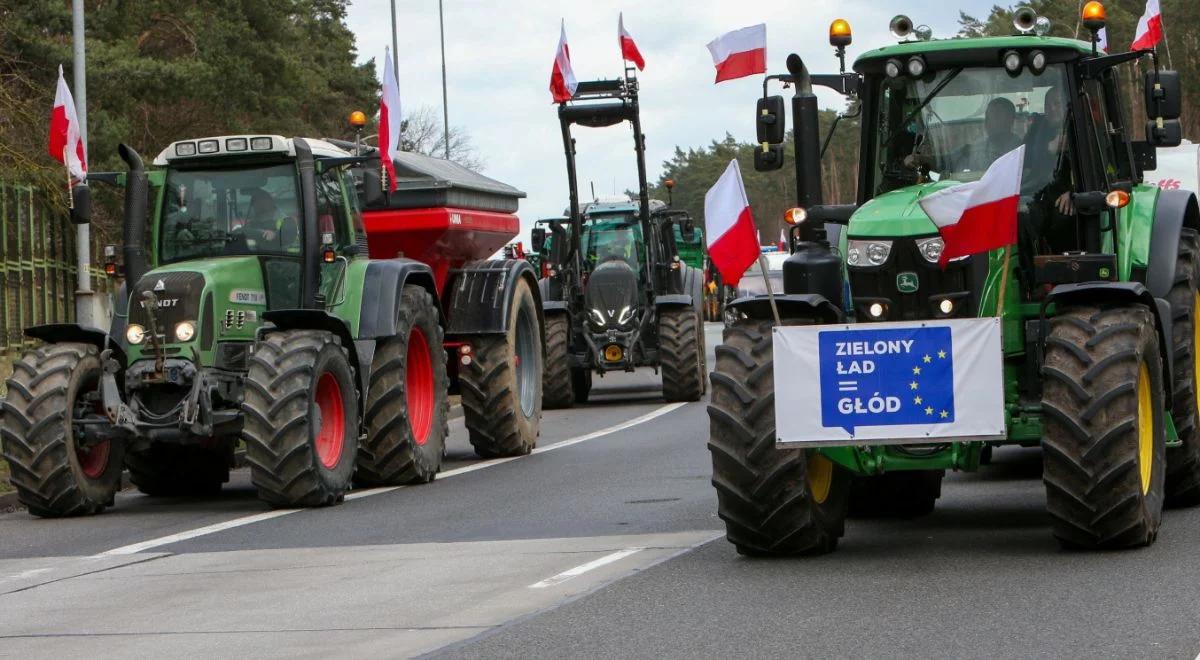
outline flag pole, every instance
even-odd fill
[[[778,309],[768,273],[768,264],[764,255],[760,253],[758,259],[760,267],[768,295],[769,301],[775,321],[777,326],[783,326]]]
[[[1009,278],[1010,268],[1010,257],[1012,246],[1010,245],[1005,247],[1001,278],[999,288],[996,309],[996,317],[1002,317],[1005,300],[1006,290],[1006,285]]]
[[[88,152],[85,34],[84,9],[84,0],[73,0],[72,6],[74,95],[79,134],[85,158]],[[95,327],[100,325],[94,318],[93,294],[91,284],[90,257],[90,224],[76,224],[77,289],[75,293],[75,303],[76,323],[86,327]],[[67,166],[69,181],[71,176],[69,162],[64,151],[64,162]]]
[[[450,160],[450,135],[448,121],[448,105],[447,76],[445,47],[443,1],[439,0],[438,6],[439,12],[439,20],[441,51],[442,77],[443,112],[444,128],[444,151],[446,160]]]
[[[63,161],[67,176],[68,208],[72,210],[75,209],[72,191],[73,191],[73,180],[67,158],[68,154],[68,147],[64,144],[63,153]]]

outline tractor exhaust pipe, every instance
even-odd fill
[[[124,243],[123,251],[127,286],[132,289],[145,273],[147,269],[144,247],[148,199],[148,179],[142,158],[133,148],[125,144],[120,144],[118,149],[119,155],[129,168],[125,188],[123,239]]]
[[[794,132],[797,176],[797,201],[799,206],[806,209],[823,204],[821,169],[821,142],[819,128],[818,100],[812,89],[811,77],[800,56],[794,53],[786,59],[787,68],[794,80],[795,92],[792,101],[792,108],[795,124]],[[811,223],[806,223],[800,227],[800,241],[815,241],[818,228]]]

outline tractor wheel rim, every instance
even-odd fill
[[[1196,410],[1200,412],[1200,387],[1195,383],[1200,383],[1200,290],[1194,294],[1192,324],[1193,322],[1193,347],[1192,345],[1193,361],[1194,394],[1196,401]]]
[[[1151,389],[1152,385],[1146,364],[1142,362],[1139,368],[1137,391],[1138,437],[1138,463],[1142,494],[1146,495],[1149,491],[1152,479],[1152,470],[1154,447],[1154,414]]]
[[[339,464],[345,443],[345,408],[340,383],[332,373],[326,372],[319,377],[315,399],[319,413],[319,428],[316,435],[315,444],[318,458],[324,467],[331,470]]]
[[[539,376],[535,372],[536,362],[534,338],[536,330],[528,310],[522,307],[518,315],[518,321],[516,325],[516,337],[514,359],[515,378],[520,407],[524,416],[528,418],[533,415],[536,402],[536,380]]]
[[[435,394],[432,363],[428,341],[420,328],[415,326],[410,331],[407,349],[406,366],[406,399],[411,429],[415,443],[422,447],[427,442],[433,418]]]
[[[111,451],[111,441],[105,440],[89,447],[77,447],[75,451],[82,472],[88,479],[98,479],[104,474],[107,468]]]
[[[832,462],[821,453],[810,453],[807,458],[807,481],[813,501],[818,504],[823,504],[827,499],[831,491],[834,467]]]

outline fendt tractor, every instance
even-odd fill
[[[793,86],[798,207],[790,211],[791,243],[776,304],[784,326],[812,324],[855,332],[879,321],[911,328],[985,317],[997,318],[996,379],[999,435],[978,442],[950,438],[934,443],[843,442],[842,447],[783,442],[776,425],[791,409],[774,410],[777,398],[813,396],[815,392],[777,392],[772,379],[775,319],[765,295],[732,301],[739,316],[718,348],[710,413],[713,480],[728,538],[743,555],[816,554],[834,550],[848,514],[912,516],[932,511],[946,470],[974,471],[989,461],[992,446],[1041,446],[1047,506],[1053,534],[1065,548],[1123,548],[1151,544],[1159,531],[1164,507],[1200,504],[1200,434],[1197,430],[1197,343],[1200,338],[1200,213],[1194,193],[1143,185],[1143,173],[1155,167],[1156,148],[1180,143],[1180,79],[1147,50],[1108,55],[1096,49],[1095,34],[1104,24],[1103,6],[1093,1],[1082,12],[1093,43],[1047,36],[1050,23],[1026,7],[1015,11],[1013,37],[935,39],[903,15],[891,22],[899,43],[864,53],[847,73],[843,56],[852,36],[845,20],[832,23],[829,38],[843,64],[841,74],[812,75],[797,54],[787,57],[787,74],[767,76],[758,109],[757,169],[783,167],[784,99],[765,92],[772,80]],[[1026,150],[1018,208],[1018,241],[1008,262],[1003,248],[939,263],[945,242],[918,202],[939,190],[979,179],[995,158],[1023,144]],[[861,114],[861,149],[857,199],[851,204],[823,204],[815,87],[819,85],[848,96]],[[1145,139],[1139,141],[1122,101],[1119,67],[1138,60],[1144,66]],[[824,224],[845,225],[837,246],[829,245]]]
[[[319,506],[340,502],[351,485],[376,486],[429,482],[436,477],[445,453],[449,390],[458,386],[472,443],[483,457],[529,453],[540,426],[543,329],[536,275],[524,260],[481,261],[517,233],[516,204],[523,193],[443,160],[403,153],[395,162],[397,191],[383,193],[378,153],[335,141],[262,135],[237,135],[177,141],[158,154],[151,172],[132,148],[120,146],[129,172],[88,177],[125,186],[123,274],[111,329],[56,325],[28,328],[26,334],[45,343],[16,361],[4,403],[3,448],[20,501],[36,516],[96,514],[112,503],[124,469],[143,493],[167,496],[213,493],[225,483],[240,439],[260,498],[276,507]],[[112,247],[106,271],[120,272]]]
[[[566,156],[570,201],[567,221],[549,220],[549,250],[539,259],[547,276],[540,283],[546,322],[546,357],[542,399],[546,408],[563,408],[587,400],[594,375],[649,366],[661,371],[664,397],[669,401],[697,401],[706,390],[706,363],[702,316],[703,274],[679,259],[674,226],[678,216],[665,207],[652,210],[646,181],[645,144],[639,115],[638,82],[629,70],[622,79],[579,82],[574,98],[559,105],[559,115]],[[632,125],[638,172],[639,202],[591,203],[584,209],[580,206],[572,125],[601,128],[628,122]],[[539,249],[547,244],[546,228],[538,226],[532,232],[532,245]]]

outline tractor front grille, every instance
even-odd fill
[[[980,265],[986,270],[986,255],[950,262],[944,271],[938,264],[928,262],[919,252],[914,238],[901,238],[892,240],[892,249],[887,261],[881,266],[853,266],[848,268],[852,295],[857,321],[899,321],[950,318],[974,317],[978,308],[978,292],[975,280],[982,284],[984,275],[975,276]],[[947,297],[954,301],[953,312],[947,315],[940,312],[939,303]],[[868,312],[873,303],[880,303],[886,313],[880,318],[874,318]],[[907,291],[901,291],[901,281],[905,282]],[[915,291],[910,288],[915,281]]]
[[[143,292],[151,291],[159,303],[154,316],[160,334],[164,334],[168,341],[173,341],[173,329],[177,323],[184,321],[198,322],[201,298],[205,283],[203,275],[195,272],[172,272],[159,274],[149,274],[143,277],[131,292],[131,300],[129,315],[130,323],[140,324],[148,330],[151,326],[149,311],[143,302]]]

